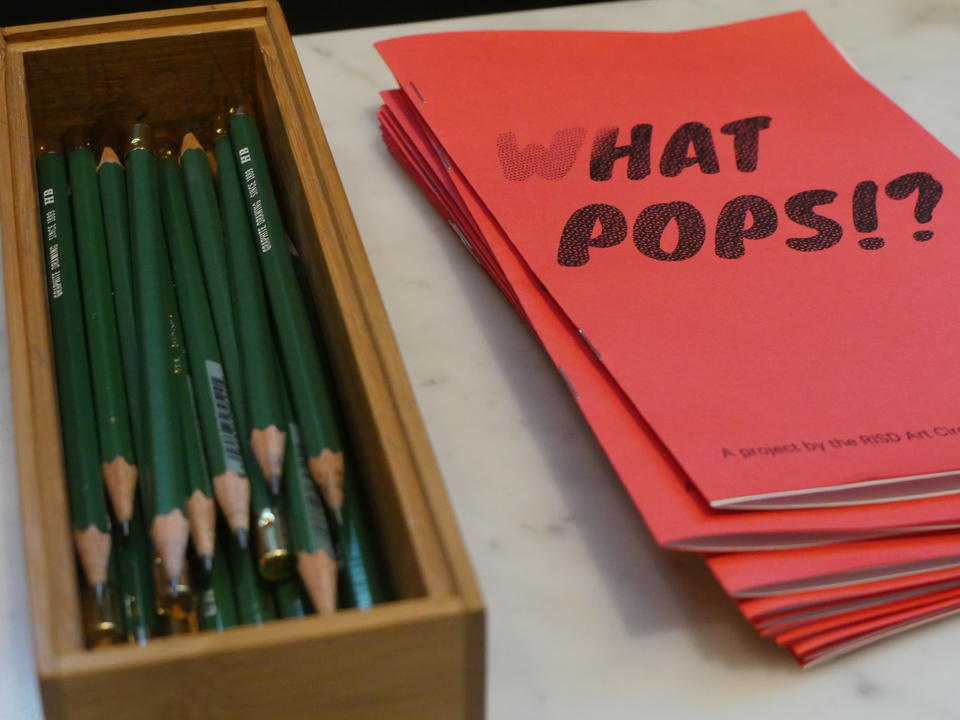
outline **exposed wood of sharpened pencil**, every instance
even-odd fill
[[[249,531],[250,513],[250,486],[237,433],[233,405],[224,375],[222,362],[189,216],[179,165],[172,153],[159,158],[160,195],[182,327],[186,343],[188,364],[193,385],[195,406],[202,434],[208,470],[212,477],[213,490],[232,532],[243,539]]]
[[[263,282],[232,147],[229,137],[221,133],[214,144],[219,170],[218,192],[224,235],[224,243],[236,324],[241,370],[243,374],[242,399],[246,412],[237,415],[249,430],[245,433],[264,476],[268,478],[282,471],[285,441],[283,407],[281,401],[279,372],[271,349],[274,343]]]
[[[145,480],[146,504],[150,509],[150,534],[166,581],[175,588],[183,571],[190,528],[185,514],[186,484],[182,472],[182,447],[174,379],[171,369],[167,315],[163,300],[168,267],[159,205],[156,160],[151,148],[152,134],[148,126],[137,124],[132,128],[126,157],[128,196],[130,210],[131,250],[135,299],[135,313],[140,354],[140,382],[143,417],[145,456],[140,465]]]
[[[321,370],[317,346],[312,340],[304,300],[297,286],[290,254],[286,246],[279,208],[271,182],[265,154],[255,120],[247,107],[241,104],[231,119],[230,132],[241,181],[246,190],[244,197],[249,219],[253,229],[283,362],[307,456],[310,473],[336,517],[340,518],[344,494],[344,461],[339,431],[331,407],[331,392]]]
[[[40,214],[59,403],[61,428],[71,520],[76,548],[86,581],[98,602],[103,603],[111,545],[110,526],[104,486],[100,477],[94,417],[94,401],[83,327],[82,304],[70,207],[65,159],[58,149],[42,142],[38,146],[37,173]]]
[[[126,535],[132,518],[137,481],[137,470],[122,362],[107,251],[104,223],[94,155],[82,128],[74,128],[69,134],[68,160],[80,282],[89,360],[91,369],[97,432],[100,447],[101,471],[114,512]]]

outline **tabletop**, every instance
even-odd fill
[[[870,3],[830,0],[641,0],[607,3],[297,36],[295,43],[348,196],[487,603],[488,621],[488,718],[502,720],[625,720],[639,717],[735,719],[746,717],[806,718],[960,718],[953,657],[960,642],[960,619],[934,623],[810,671],[800,671],[785,652],[755,634],[697,557],[661,551],[651,539],[552,364],[526,326],[383,147],[377,126],[378,92],[396,85],[372,46],[375,41],[400,35],[455,30],[529,29],[670,31],[697,28],[804,8],[863,74],[955,152],[960,150],[960,94],[955,91],[956,68],[960,66],[960,4],[953,0],[876,0]],[[20,522],[17,510],[9,382],[0,385],[0,466],[5,502],[0,504],[0,655],[0,716],[25,720],[42,718],[30,650]],[[9,378],[5,328],[0,340],[0,373]]]

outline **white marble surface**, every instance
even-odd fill
[[[492,284],[381,146],[375,117],[379,91],[393,86],[392,78],[372,48],[373,41],[402,34],[467,29],[539,29],[680,30],[799,9],[798,0],[643,0],[318,34],[295,39],[486,598],[488,610],[488,717],[497,720],[624,720],[639,718],[870,718],[874,720],[960,718],[956,665],[960,620],[932,624],[813,671],[799,671],[785,653],[755,635],[696,558],[661,552],[652,542],[545,354]],[[960,94],[955,83],[960,60],[960,2],[808,0],[803,6],[868,77],[955,151],[960,150]],[[0,384],[0,475],[5,483],[0,513],[0,719],[31,720],[41,717],[30,654],[19,521],[16,512],[9,389]],[[0,373],[8,377],[4,333],[0,350]]]

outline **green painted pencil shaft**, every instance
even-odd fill
[[[149,469],[153,478],[152,497],[155,513],[163,514],[182,506],[185,498],[181,481],[181,443],[174,381],[170,369],[172,362],[169,349],[169,320],[164,301],[168,284],[168,263],[158,203],[158,189],[155,156],[149,150],[136,148],[126,156],[131,235],[131,250],[135,296],[136,322],[140,351],[141,401],[144,405]]]
[[[313,553],[322,550],[332,558],[336,556],[331,533],[322,499],[310,478],[307,469],[298,427],[296,423],[290,423],[289,430],[291,440],[285,460],[284,498],[293,548],[297,552]]]
[[[202,433],[208,468],[217,498],[232,530],[245,532],[249,525],[249,484],[229,390],[227,384],[188,210],[179,166],[173,155],[159,159],[160,195],[183,332],[186,340],[187,355],[194,391],[194,401]]]
[[[102,161],[98,170],[98,176],[111,279],[127,399],[135,449],[142,444],[141,416],[138,371],[138,352],[134,305],[134,293],[132,281],[132,263],[130,253],[129,218],[125,170],[119,162]]]
[[[214,145],[218,168],[218,191],[224,235],[224,245],[235,317],[246,413],[238,413],[248,430],[243,436],[249,438],[249,431],[268,432],[270,428],[283,429],[285,417],[281,400],[279,372],[272,349],[274,341],[260,266],[249,221],[232,145],[229,136],[220,136]],[[270,461],[260,461],[261,468],[276,461],[272,457]],[[281,442],[281,463],[283,446]]]
[[[88,147],[76,147],[68,152],[68,161],[88,353],[91,369],[102,472],[114,512],[122,527],[127,528],[133,514],[137,474],[112,286],[94,154]]]
[[[153,579],[151,568],[152,555],[144,517],[141,508],[135,504],[128,539],[116,545],[119,563],[124,623],[128,641],[143,644],[157,633],[157,623]]]
[[[218,543],[209,580],[204,588],[199,592],[199,605],[198,612],[201,629],[208,630],[222,631],[239,623],[237,604],[235,599],[233,582],[227,560],[222,549]]]
[[[368,518],[365,499],[361,485],[357,479],[349,477],[352,469],[348,468],[348,473],[343,510],[343,522],[338,535],[340,574],[340,607],[367,609],[389,599],[389,590],[380,559],[380,552]]]
[[[201,147],[185,150],[181,156],[180,161],[188,205],[215,330],[226,373],[226,378],[239,415],[243,406],[241,394],[242,382],[239,353],[224,246],[224,236],[214,182],[208,157]]]
[[[120,346],[106,243],[106,239],[94,155],[90,148],[82,147],[70,151],[68,156],[78,259],[87,332],[88,351],[94,383],[94,394],[102,456],[105,462],[117,457],[132,459],[132,437],[129,428],[126,391],[123,376]]]
[[[291,422],[288,428],[289,441],[287,447],[283,488],[286,516],[290,525],[292,547],[295,553],[299,576],[317,612],[327,614],[335,612],[337,607],[337,564],[335,551],[322,498],[309,475],[297,425]]]
[[[180,318],[171,270],[169,264],[165,267],[166,275],[164,302],[167,318],[171,365],[177,396],[178,415],[182,437],[183,471],[187,487],[187,511],[194,548],[204,564],[208,567],[213,561],[216,532],[216,512],[211,482],[205,459],[203,442],[195,407],[193,386],[187,363],[187,355],[180,324]]]
[[[100,477],[98,447],[94,417],[94,400],[84,332],[82,301],[64,155],[57,153],[44,153],[37,160],[41,220],[46,253],[47,280],[65,455],[70,493],[70,505],[74,528],[81,531],[91,525],[106,533],[110,529],[103,486]]]
[[[169,320],[164,300],[169,280],[169,268],[160,213],[156,160],[152,152],[144,147],[135,147],[126,154],[126,160],[137,331],[140,350],[140,370],[141,404],[144,414],[144,439],[146,458],[140,462],[142,473],[146,478],[147,505],[151,508],[151,538],[160,557],[167,580],[174,585],[182,573],[188,534],[185,507],[187,490],[183,472],[183,455],[178,406],[169,345]]]
[[[240,548],[236,542],[231,541],[224,543],[227,547],[225,551],[233,580],[239,624],[251,624],[258,625],[270,619],[269,609],[264,606],[260,591],[257,570],[251,553]]]
[[[197,387],[197,403],[210,472],[217,476],[231,469],[245,475],[236,434],[230,395],[220,396],[226,389],[223,365],[186,201],[185,193],[179,167],[174,157],[166,156],[159,160],[160,185],[164,224],[167,231],[168,246],[183,329],[187,343],[190,370]]]
[[[245,190],[244,196],[269,298],[287,381],[291,386],[295,411],[310,464],[311,475],[321,488],[327,503],[338,513],[343,501],[343,460],[340,436],[331,405],[331,391],[322,374],[317,346],[312,340],[304,300],[298,288],[284,233],[278,204],[272,187],[265,154],[254,117],[239,112],[231,119],[231,136],[242,184]]]
[[[347,485],[344,502],[343,521],[336,533],[340,576],[338,588],[340,606],[366,608],[389,599],[389,587],[381,560],[381,552],[368,515],[368,506],[362,485],[355,476]],[[308,291],[306,274],[301,260],[297,258],[294,262],[295,271],[302,290],[306,295]],[[312,304],[307,304],[309,318],[317,343],[322,342],[319,333],[319,319]],[[324,363],[322,369],[329,384],[333,382],[331,369]],[[337,417],[342,417],[342,410],[334,395],[334,411]],[[353,454],[348,437],[345,450],[349,454]],[[356,465],[348,467],[348,474],[356,472]]]
[[[274,584],[265,580],[261,575],[258,579],[258,589],[264,622],[268,622],[278,618],[278,611],[274,595]]]
[[[67,184],[66,164],[62,153],[45,152],[37,158],[39,208],[45,252],[49,306],[52,330],[63,445],[72,525],[87,582],[93,585],[105,582],[110,545],[110,527],[104,486],[101,480],[94,412],[94,400],[84,332],[81,293]],[[95,547],[85,548],[83,538],[99,540]]]
[[[237,422],[249,473],[251,489],[251,504],[259,553],[258,567],[263,575],[275,581],[291,573],[291,559],[282,515],[269,491],[263,468],[270,463],[260,462],[253,446],[251,429],[272,426],[281,432],[285,425],[283,414],[270,410],[265,416],[259,408],[282,407],[279,395],[279,374],[273,353],[273,344],[258,262],[249,243],[251,236],[229,138],[223,137],[215,145],[218,161],[219,186],[231,300],[239,343],[243,387],[242,400],[246,410],[237,413]],[[266,424],[256,426],[257,418]],[[184,160],[194,151],[184,153]]]
[[[293,578],[276,585],[274,592],[277,613],[280,618],[294,618],[303,617],[310,613],[309,602],[299,580]]]

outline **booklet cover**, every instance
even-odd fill
[[[538,283],[502,231],[453,163],[435,150],[439,143],[416,112],[416,106],[399,90],[381,93],[385,104],[380,114],[386,146],[417,180],[426,195],[536,333],[570,387],[574,397],[658,542],[671,548],[706,551],[784,548],[844,541],[933,527],[950,527],[960,525],[960,496],[859,506],[748,512],[712,509],[704,501],[580,335]]]
[[[461,33],[401,38],[378,45],[409,99],[437,137],[446,164],[456,166],[550,298],[689,479],[714,508],[783,508],[859,504],[955,493],[960,487],[960,429],[953,406],[960,383],[951,376],[960,348],[951,338],[960,287],[949,281],[960,265],[960,248],[950,241],[960,208],[952,199],[959,167],[954,156],[855,72],[802,13],[717,28],[675,34],[527,32]]]

